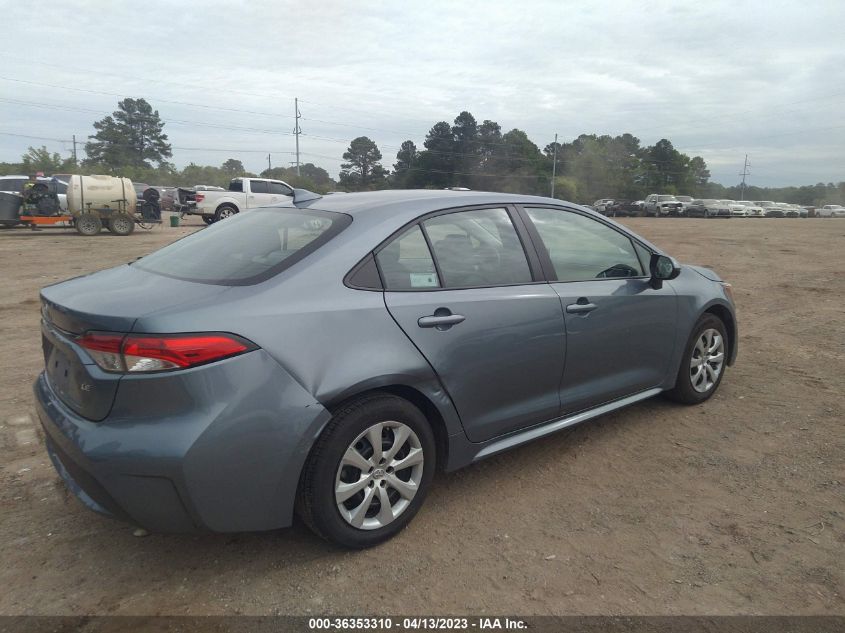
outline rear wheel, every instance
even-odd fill
[[[686,404],[697,404],[708,399],[715,393],[723,377],[728,355],[728,340],[725,326],[721,319],[709,313],[702,316],[697,323],[687,344],[678,373],[675,386],[672,390],[666,392],[666,396],[673,400]]]
[[[77,231],[79,234],[87,236],[98,235],[102,228],[102,223],[100,217],[97,215],[89,213],[84,213],[75,218],[74,224]]]
[[[424,501],[433,476],[436,460],[434,436],[427,420],[417,408],[404,399],[385,393],[375,393],[345,404],[335,415],[315,444],[301,478],[297,510],[305,523],[320,536],[343,546],[358,549],[372,546],[391,538],[409,523]]]
[[[129,235],[134,231],[135,225],[134,219],[126,214],[117,214],[108,221],[107,227],[110,232],[120,236],[125,236]]]
[[[216,222],[217,221],[225,219],[234,215],[238,213],[238,209],[232,205],[228,204],[224,204],[217,208],[214,218]]]

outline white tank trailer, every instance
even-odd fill
[[[105,209],[111,209],[115,213],[122,212],[132,216],[136,212],[137,198],[131,179],[104,175],[72,175],[68,183],[67,196],[68,212],[75,217],[88,210]]]

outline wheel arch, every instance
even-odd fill
[[[733,365],[736,358],[737,350],[737,326],[733,312],[727,307],[721,304],[715,303],[706,308],[702,314],[711,314],[717,317],[724,323],[728,336],[728,366]]]
[[[437,470],[443,470],[448,460],[450,431],[442,413],[431,398],[415,387],[402,383],[387,381],[383,384],[375,384],[371,383],[338,395],[324,404],[324,407],[333,413],[349,402],[370,395],[382,393],[397,396],[409,402],[422,412],[428,421],[434,434],[437,454]]]
[[[236,213],[240,212],[238,205],[234,201],[228,200],[220,201],[215,208],[214,215],[216,216],[223,207],[230,207],[234,209]]]

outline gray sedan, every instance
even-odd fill
[[[50,459],[69,487],[87,507],[153,531],[253,531],[289,527],[296,513],[321,536],[348,547],[368,547],[395,535],[422,506],[437,467],[450,471],[660,393],[682,403],[700,404],[714,393],[737,352],[737,326],[730,286],[711,270],[679,263],[645,240],[592,210],[548,198],[480,192],[390,191],[322,197],[297,189],[290,205],[245,212],[193,234],[135,262],[44,288],[41,295],[45,369],[34,386]]]

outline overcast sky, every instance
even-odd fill
[[[751,164],[750,185],[776,186],[845,180],[845,3],[841,0],[790,2],[595,2],[530,1],[318,2],[120,2],[64,0],[57,2],[3,2],[4,37],[0,45],[0,161],[17,161],[30,144],[69,154],[71,135],[83,140],[93,132],[91,123],[112,111],[122,96],[145,97],[162,116],[179,168],[190,162],[218,165],[233,156],[254,172],[266,168],[268,151],[275,167],[293,161],[294,97],[300,97],[302,162],[314,162],[336,175],[348,140],[364,134],[375,140],[390,167],[400,143],[408,137],[421,146],[426,132],[438,120],[452,121],[461,110],[499,122],[504,130],[520,127],[542,148],[557,132],[563,142],[583,133],[633,133],[645,146],[667,137],[683,152],[704,157],[716,182],[737,184],[746,152]]]

